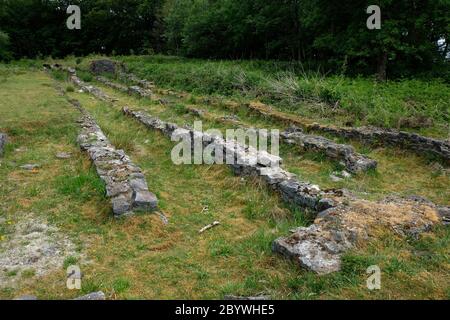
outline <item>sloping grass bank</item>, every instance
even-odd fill
[[[131,71],[143,78],[153,81],[162,87],[187,91],[199,94],[212,95],[220,95],[244,99],[258,99],[274,104],[280,109],[319,119],[329,118],[350,125],[363,125],[367,124],[385,127],[420,130],[428,127],[428,132],[445,137],[448,136],[448,127],[450,120],[450,86],[441,79],[423,79],[392,81],[381,83],[369,78],[349,78],[341,76],[326,76],[319,72],[305,71],[299,63],[260,61],[208,61],[155,55],[157,56],[143,56],[115,57],[127,64]]]

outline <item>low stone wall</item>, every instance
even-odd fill
[[[95,78],[97,81],[111,88],[119,91],[124,93],[128,93],[128,87],[124,85],[113,82],[108,79],[104,77],[99,76]]]
[[[130,87],[110,81],[109,79],[102,77],[96,77],[96,80],[109,87],[127,94],[132,95],[137,95],[144,98],[152,98],[153,94],[151,90],[142,88],[139,86],[130,86]]]
[[[306,182],[299,181],[295,175],[282,169],[280,166],[270,164],[281,163],[282,159],[265,152],[258,151],[251,148],[242,146],[226,141],[221,138],[208,135],[204,133],[194,131],[190,129],[181,128],[175,124],[165,122],[144,112],[133,111],[125,107],[123,110],[124,114],[133,117],[151,129],[159,131],[170,138],[177,129],[179,133],[184,133],[193,137],[200,137],[205,145],[212,145],[223,150],[224,154],[232,154],[235,160],[234,164],[229,164],[235,174],[245,176],[256,176],[261,178],[274,190],[279,192],[284,200],[292,205],[307,209],[314,211],[320,211],[332,207],[341,201],[342,192],[333,190],[329,191],[322,191],[319,187]]]
[[[340,161],[344,164],[348,171],[354,173],[363,172],[372,169],[376,169],[377,165],[376,161],[356,152],[352,146],[344,144],[339,144],[329,139],[319,136],[304,134],[300,128],[292,127],[281,133],[284,142],[290,144],[298,145],[302,148],[308,151],[313,151],[324,152],[327,157]]]
[[[73,72],[74,73],[70,73],[69,80],[81,89],[82,91],[87,92],[93,95],[97,98],[102,101],[110,102],[115,101],[111,98],[101,90],[93,85],[89,85],[84,82]]]
[[[302,119],[298,117],[280,112],[281,111],[274,110],[268,106],[258,102],[254,102],[245,106],[255,112],[263,116],[272,118],[287,124],[299,126],[308,131],[327,133],[341,137],[358,140],[370,145],[380,145],[395,146],[410,150],[420,154],[429,153],[437,155],[450,162],[450,141],[431,138],[412,133],[390,129],[385,129],[373,127],[364,127],[354,128],[346,127],[342,128],[329,125],[322,125],[314,123],[307,119]]]
[[[318,214],[315,223],[309,227],[295,229],[292,235],[277,239],[273,244],[273,251],[295,260],[301,266],[320,274],[325,274],[337,271],[341,268],[341,257],[344,252],[369,239],[380,225],[387,230],[394,230],[402,236],[416,236],[422,232],[428,231],[432,226],[441,222],[440,213],[448,212],[448,208],[438,208],[430,202],[414,199],[388,199],[383,201],[375,202],[357,199],[344,190],[333,190],[323,191],[319,187],[306,182],[299,181],[295,175],[284,170],[278,166],[272,167],[265,165],[266,161],[248,161],[242,165],[230,165],[236,175],[248,176],[258,176],[266,182],[268,186],[279,193],[285,201],[296,207],[310,210]],[[127,115],[133,117],[146,126],[153,130],[157,130],[170,138],[174,132],[179,131],[191,137],[203,137],[203,143],[216,145],[224,150],[233,150],[235,159],[241,159],[249,156],[243,154],[247,149],[241,146],[231,146],[221,138],[212,137],[200,132],[196,132],[188,128],[180,128],[175,124],[165,122],[144,112],[133,111],[125,107],[122,111]],[[261,155],[250,150],[250,157],[261,159],[270,155]]]
[[[95,86],[89,85],[80,79],[76,74],[76,70],[72,68],[68,68],[57,64],[48,65],[50,64],[44,64],[44,68],[47,70],[61,70],[67,72],[69,75],[69,81],[76,85],[78,87],[84,92],[88,92],[97,98],[102,101],[111,102],[115,100],[111,98],[101,90]]]
[[[345,128],[340,128],[332,126],[326,126],[318,124],[313,124],[307,127],[310,130],[318,131],[328,133],[346,138],[359,140],[367,144],[375,144],[396,146],[412,150],[419,153],[431,153],[439,156],[446,160],[450,160],[450,141],[440,140],[422,136],[417,134],[389,129],[384,129],[373,127]]]
[[[281,163],[282,159],[269,154],[224,141],[222,138],[209,135],[163,121],[144,112],[133,111],[125,107],[123,111],[125,115],[131,116],[152,130],[157,130],[171,138],[174,133],[202,139],[203,144],[220,148],[226,153],[231,153],[235,160],[242,160],[230,165],[235,174],[260,177],[271,188],[279,193],[285,201],[295,206],[313,211],[319,214],[311,227],[294,229],[292,235],[277,239],[273,244],[273,251],[295,260],[301,266],[320,274],[325,274],[339,270],[341,266],[341,257],[344,252],[375,236],[380,226],[387,230],[393,230],[402,236],[411,236],[416,237],[422,232],[428,231],[434,225],[448,220],[450,207],[437,208],[434,204],[419,198],[411,199],[402,199],[392,198],[376,202],[357,199],[343,190],[333,190],[323,191],[319,187],[306,182],[299,181],[295,175],[270,164]],[[99,141],[100,150],[108,147],[109,143],[96,125],[87,121],[88,132],[94,135],[94,139],[85,134],[86,148],[94,162],[102,160],[102,152],[89,150],[92,142]],[[109,180],[102,170],[97,169],[103,180]],[[326,140],[315,141],[314,145],[328,141]],[[131,202],[124,202],[129,206],[135,206]]]
[[[79,123],[82,128],[77,140],[82,150],[86,151],[94,164],[97,172],[106,185],[107,196],[111,199],[113,210],[115,216],[120,216],[137,211],[141,211],[150,212],[156,210],[158,201],[155,195],[149,191],[145,178],[140,168],[133,163],[123,150],[116,150],[92,118],[85,111]],[[76,107],[80,109],[79,101],[74,100],[69,101]]]
[[[2,156],[4,152],[4,146],[6,145],[7,139],[7,135],[3,133],[0,133],[0,156]]]
[[[128,73],[123,71],[119,71],[118,73],[118,77],[123,80],[131,82],[139,86],[144,89],[147,89],[152,90],[155,86],[153,82],[143,79],[141,79],[135,75],[131,73]]]

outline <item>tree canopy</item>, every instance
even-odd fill
[[[127,0],[0,0],[0,59],[43,56],[85,55],[91,53],[120,54],[161,52],[199,58],[254,59],[272,59],[297,60],[321,65],[328,70],[351,71],[357,73],[399,76],[427,70],[444,63],[449,47],[439,50],[438,41],[449,41],[450,23],[450,0],[379,0],[375,1],[359,0],[350,1],[306,0]],[[65,10],[69,4],[79,5],[82,13],[82,30],[68,30],[65,25],[68,15]],[[380,30],[369,30],[366,25],[368,17],[366,10],[370,4],[380,5],[383,25]]]

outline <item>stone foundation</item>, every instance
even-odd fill
[[[383,145],[399,147],[413,151],[420,154],[429,153],[437,155],[448,161],[450,160],[450,141],[431,138],[412,133],[390,129],[385,129],[367,126],[367,127],[354,128],[346,127],[342,128],[330,125],[321,125],[299,117],[287,114],[273,109],[268,106],[258,102],[253,102],[245,106],[249,109],[263,116],[272,118],[285,123],[292,125],[300,126],[307,131],[326,133],[345,138],[358,140],[370,145]],[[232,108],[237,108],[233,104]]]
[[[318,124],[313,124],[308,126],[308,130],[318,131],[332,134],[338,136],[362,141],[364,143],[369,144],[395,146],[411,150],[420,153],[429,153],[437,155],[448,161],[450,158],[450,142],[422,136],[417,134],[389,129],[383,129],[369,126],[356,128],[340,128],[332,126],[326,126]]]
[[[71,73],[69,71],[70,75],[70,81],[80,88],[82,91],[87,92],[91,94],[97,98],[102,101],[110,102],[115,101],[111,98],[101,90],[95,86],[89,85],[84,82],[76,76],[75,72]]]
[[[361,243],[366,242],[380,234],[387,231],[393,231],[400,236],[417,238],[421,233],[430,231],[433,226],[442,222],[439,213],[442,209],[437,207],[430,202],[415,198],[403,199],[391,197],[377,202],[348,198],[347,203],[328,209],[319,213],[313,225],[292,230],[292,235],[275,240],[272,247],[274,251],[297,262],[300,266],[320,274],[326,274],[340,270],[342,254]]]
[[[205,145],[212,145],[223,150],[223,154],[232,154],[235,160],[234,163],[229,165],[236,175],[260,177],[270,188],[278,192],[286,202],[296,206],[314,211],[320,211],[331,207],[339,203],[342,199],[343,192],[334,190],[326,191],[322,191],[319,187],[306,182],[299,181],[295,175],[282,169],[279,165],[270,165],[273,164],[280,164],[283,160],[266,152],[258,151],[252,148],[241,146],[218,137],[212,136],[186,128],[181,128],[175,124],[165,122],[144,112],[133,111],[124,106],[123,110],[124,114],[132,117],[151,129],[159,131],[170,138],[174,132],[183,133],[192,137],[200,137]]]
[[[355,173],[367,171],[371,169],[376,169],[377,165],[376,161],[356,152],[352,146],[344,144],[338,144],[329,139],[319,136],[304,134],[302,130],[296,127],[292,127],[280,134],[286,143],[291,144],[298,145],[306,151],[312,151],[323,152],[328,157],[342,162],[349,172]]]
[[[111,88],[130,95],[137,95],[144,98],[152,98],[153,94],[151,90],[142,88],[139,86],[130,86],[130,87],[110,81],[109,79],[102,77],[96,77],[96,80],[107,86]]]

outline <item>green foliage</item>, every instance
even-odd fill
[[[282,1],[264,0],[243,1],[239,0],[95,0],[89,1],[75,0],[70,3],[81,6],[82,22],[81,30],[65,31],[67,1],[16,0],[17,1],[0,1],[0,60],[10,58],[51,56],[58,57],[74,54],[80,56],[95,53],[118,55],[131,54],[142,54],[151,55],[162,52],[199,58],[268,59],[297,60],[338,73],[359,74],[377,74],[380,79],[409,76],[419,73],[437,74],[450,80],[450,70],[447,55],[449,51],[448,44],[438,46],[438,41],[449,40],[450,17],[442,13],[450,11],[449,0],[423,1],[418,3],[407,0],[380,0],[377,4],[381,7],[382,25],[381,30],[369,30],[365,24],[369,16],[365,10],[374,2],[361,0],[342,3],[329,0],[286,0]],[[334,92],[327,90],[320,93],[324,100],[335,101]]]
[[[76,265],[78,261],[78,258],[72,256],[68,256],[68,257],[64,259],[63,265],[63,269],[66,270],[69,266]]]
[[[376,3],[381,7],[382,17],[382,30],[369,30],[365,24],[369,16],[366,12],[367,7],[375,3],[362,0],[343,3],[326,0],[296,0],[278,1],[262,0],[250,1],[228,0],[221,1],[195,0],[189,1],[173,0],[166,2],[164,19],[167,44],[171,52],[191,56],[209,58],[269,58],[296,59],[318,63],[328,69],[353,73],[378,74],[383,78],[385,72],[396,77],[426,71],[438,65],[444,66],[448,71],[448,64],[443,63],[446,52],[439,52],[437,43],[439,39],[449,39],[449,17],[441,13],[450,10],[448,1],[426,1],[419,4],[406,0],[397,1],[385,0]]]
[[[8,35],[0,30],[0,61],[7,61],[11,60],[12,56],[12,55],[9,49],[10,45],[10,39]]]
[[[70,2],[71,5],[79,5],[81,9],[81,30],[66,30],[66,23],[67,15],[65,10],[69,4],[66,0],[43,1],[39,0],[0,1],[0,29],[8,33],[11,39],[11,48],[15,57],[59,56],[65,56],[69,54],[84,55],[91,53],[111,53],[113,49],[120,54],[127,54],[132,50],[140,53],[146,44],[147,50],[150,44],[156,49],[160,49],[160,37],[157,32],[158,20],[158,12],[163,0],[146,0],[142,1],[130,0],[94,0],[90,1],[76,0]]]
[[[86,71],[81,70],[77,72],[77,74],[80,78],[82,80],[85,82],[91,82],[93,79],[93,75],[91,73]]]
[[[116,293],[122,293],[129,289],[131,285],[130,284],[129,280],[128,280],[124,278],[119,278],[115,280],[113,284],[113,288]]]
[[[60,176],[56,178],[56,186],[57,190],[61,195],[68,196],[81,201],[85,201],[91,199],[95,195],[103,195],[106,193],[104,185],[100,179],[98,178],[92,169],[89,173],[85,174],[81,174],[77,176]]]

